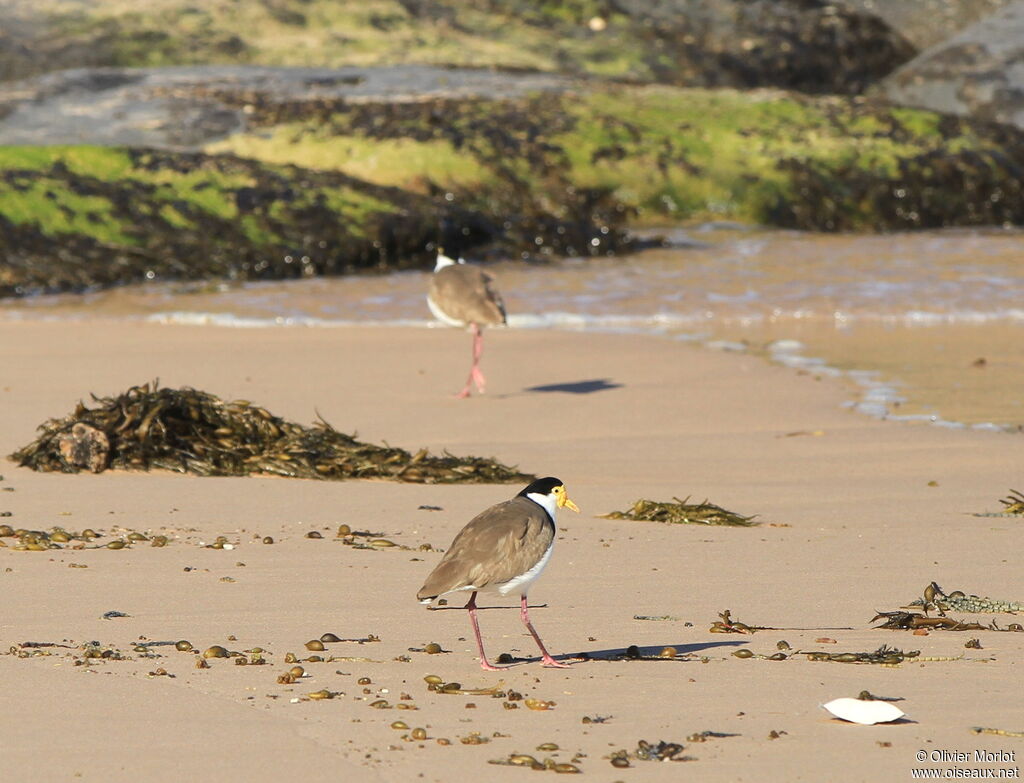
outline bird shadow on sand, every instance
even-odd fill
[[[589,394],[623,387],[623,384],[614,382],[606,378],[534,386],[525,388],[524,392],[545,393],[558,392],[572,394]]]
[[[741,640],[685,644],[681,643],[672,644],[637,646],[580,651],[572,653],[554,654],[554,658],[560,662],[574,665],[598,662],[631,662],[636,661],[661,662],[696,662],[700,660],[689,656],[698,656],[707,651],[722,648],[740,647],[748,642]],[[521,656],[511,655],[511,660],[501,662],[513,666],[520,664],[533,664],[542,662],[540,656]],[[675,656],[661,657],[661,652],[670,646],[676,650]]]

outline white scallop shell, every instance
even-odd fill
[[[889,702],[877,700],[863,700],[849,697],[835,699],[821,706],[836,717],[846,721],[866,725],[891,722],[903,717],[905,713],[893,704]]]

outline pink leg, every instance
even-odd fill
[[[502,668],[493,666],[487,662],[477,618],[475,600],[477,593],[474,591],[465,607],[469,612],[479,651],[481,667],[487,671],[501,671]]]
[[[469,397],[471,392],[471,386],[474,382],[479,393],[484,393],[486,381],[482,372],[479,368],[479,363],[482,352],[482,331],[476,323],[472,323],[471,328],[473,336],[472,357],[472,366],[464,388],[455,396],[461,399]]]
[[[544,646],[539,636],[531,624],[528,613],[527,597],[524,593],[521,598],[521,617],[522,621],[530,632],[542,653],[542,661],[544,666],[562,668],[570,668],[570,665],[556,661],[548,652]]]
[[[475,381],[478,392],[482,394],[485,393],[486,380],[482,372],[479,367],[479,363],[482,355],[482,340],[483,330],[478,327],[474,324],[473,363],[471,371],[471,375]]]

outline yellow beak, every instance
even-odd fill
[[[567,494],[563,494],[559,496],[558,507],[566,507],[574,512],[579,513],[580,511],[574,502],[568,498]]]

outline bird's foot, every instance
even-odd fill
[[[497,667],[490,664],[485,660],[481,660],[481,668],[486,671],[496,672],[500,671],[504,671],[507,667]]]
[[[556,660],[550,656],[546,656],[542,658],[542,666],[549,668],[571,668],[570,664],[563,663]]]
[[[476,385],[477,391],[481,394],[485,393],[486,380],[483,374],[477,369],[475,369],[471,376],[473,381]]]
[[[469,385],[468,385],[458,393],[453,396],[457,399],[465,399],[471,396],[471,391]]]

